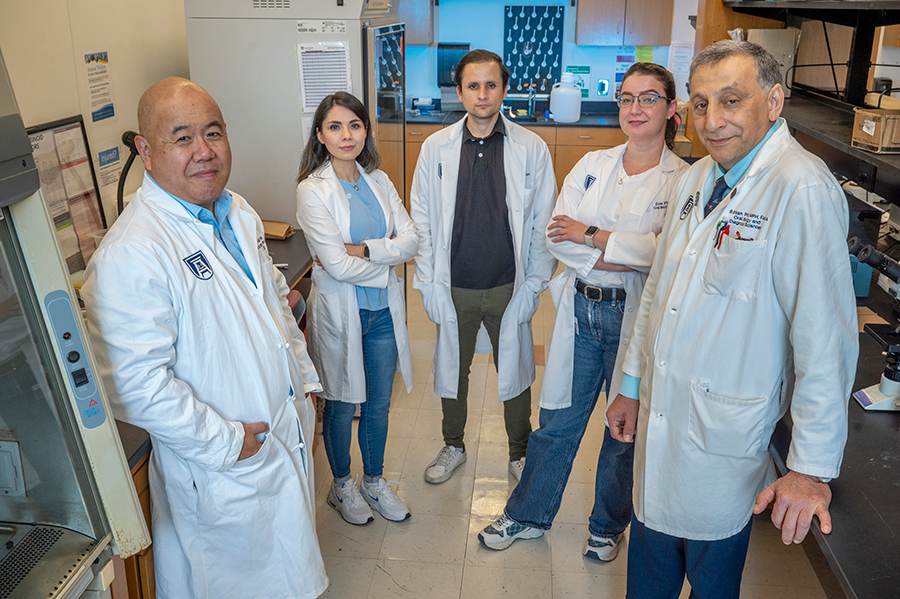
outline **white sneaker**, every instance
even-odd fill
[[[424,477],[427,482],[435,484],[444,482],[451,477],[456,468],[466,462],[466,454],[464,450],[456,448],[452,446],[445,446],[440,451],[438,455],[425,470]]]
[[[363,525],[375,520],[371,510],[357,488],[358,474],[355,478],[346,480],[343,484],[337,484],[336,480],[332,480],[332,485],[327,498],[328,505],[340,512],[341,516],[346,522],[356,525]]]
[[[585,544],[583,551],[583,555],[591,559],[603,562],[611,562],[617,557],[618,551],[618,546],[621,536],[609,538],[590,535]]]
[[[494,550],[502,550],[507,548],[517,539],[533,539],[540,538],[543,534],[543,530],[521,524],[510,518],[504,513],[479,533],[478,538],[487,548]]]
[[[518,482],[520,480],[524,470],[526,457],[523,457],[518,460],[512,461],[509,462],[509,472],[515,477]]]
[[[368,504],[382,515],[385,519],[397,522],[405,520],[411,516],[408,507],[398,496],[390,483],[394,483],[399,485],[399,481],[387,481],[381,476],[377,482],[369,484],[364,478],[360,485],[360,490],[363,497]]]

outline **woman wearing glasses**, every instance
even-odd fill
[[[548,249],[567,268],[549,284],[557,313],[541,391],[540,428],[531,434],[522,478],[509,499],[503,514],[478,535],[488,548],[504,549],[517,539],[536,539],[549,529],[558,510],[577,451],[601,390],[615,398],[622,379],[621,359],[631,334],[642,292],[666,214],[670,194],[687,165],[671,152],[675,135],[675,83],[669,71],[653,63],[636,63],[625,73],[618,100],[620,125],[629,142],[616,148],[586,153],[566,178],[548,228]],[[593,511],[589,519],[589,536],[582,553],[588,558],[611,562],[618,554],[618,543],[632,516],[632,472],[634,444],[615,441],[606,428],[598,460]]]
[[[388,176],[377,168],[381,160],[371,131],[369,114],[361,101],[344,91],[323,98],[313,118],[313,131],[300,160],[297,217],[315,261],[310,298],[309,350],[324,387],[323,443],[334,479],[326,501],[350,524],[363,525],[374,519],[370,505],[387,520],[402,521],[411,516],[407,507],[382,475],[394,373],[399,367],[409,392],[412,384],[412,367],[406,323],[402,282],[392,268],[411,259],[419,248],[414,226]],[[359,490],[351,476],[350,444],[356,404],[361,404],[358,437],[365,475]]]

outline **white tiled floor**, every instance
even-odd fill
[[[603,435],[602,400],[598,405],[580,449],[554,527],[539,540],[518,541],[501,553],[485,549],[476,539],[477,532],[501,512],[516,482],[507,472],[508,456],[501,404],[497,400],[496,373],[484,354],[477,357],[472,371],[466,433],[467,461],[448,482],[432,486],[423,480],[423,470],[442,447],[440,402],[433,392],[431,373],[435,328],[426,318],[419,293],[408,287],[408,323],[414,363],[414,387],[408,396],[399,374],[395,381],[385,462],[385,478],[400,481],[399,494],[410,507],[412,518],[402,523],[387,522],[376,514],[374,522],[362,527],[347,524],[324,502],[332,479],[321,439],[315,457],[318,535],[331,585],[323,596],[353,599],[420,598],[437,599],[513,597],[517,599],[624,598],[628,544],[613,563],[597,564],[581,556],[592,499],[595,461]],[[825,599],[825,595],[801,545],[784,546],[765,513],[754,524],[741,595],[745,599]],[[549,341],[555,314],[549,295],[545,292],[533,324],[537,346]],[[534,393],[533,424],[537,426],[537,400],[544,367],[538,365]],[[355,439],[353,445],[353,475],[363,470]],[[413,278],[411,266],[406,280]]]

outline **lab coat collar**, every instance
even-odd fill
[[[386,222],[391,223],[390,206],[390,199],[381,180],[382,175],[380,171],[376,170],[371,173],[366,173],[363,167],[357,161],[356,166],[361,178],[363,178],[376,198],[384,213]],[[349,206],[346,196],[340,181],[335,172],[329,159],[309,176],[321,180],[326,191],[330,194],[335,194],[341,201]]]
[[[672,152],[668,147],[664,145],[659,164],[660,170],[664,173],[669,173],[677,170],[683,167],[684,161]],[[627,147],[628,142],[624,143],[626,144],[599,151],[608,156],[613,165],[622,158]]]

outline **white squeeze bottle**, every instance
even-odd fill
[[[565,72],[561,74],[561,81],[553,85],[550,97],[550,110],[555,121],[559,123],[569,123],[576,122],[580,119],[582,95],[580,89],[575,87],[574,82],[574,73]]]

